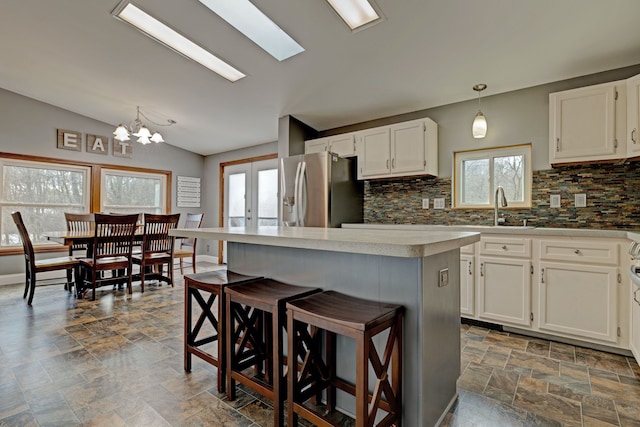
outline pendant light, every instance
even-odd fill
[[[487,132],[487,122],[485,117],[481,111],[480,106],[480,92],[487,88],[487,84],[477,84],[473,86],[473,90],[478,91],[478,104],[479,110],[475,117],[473,121],[472,127],[472,131],[473,137],[477,139],[485,137]]]

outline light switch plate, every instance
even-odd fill
[[[438,287],[443,287],[448,285],[449,283],[449,277],[448,279],[449,270],[450,269],[446,268],[439,271],[439,278]]]
[[[428,198],[423,198],[422,201],[422,209],[429,209],[430,203],[430,199]]]
[[[551,195],[550,198],[550,207],[553,208],[560,208],[561,204],[561,196],[559,195]]]
[[[586,207],[586,194],[582,193],[578,194],[575,194],[575,207],[577,208],[582,207]]]
[[[435,198],[434,201],[434,209],[444,209],[445,207],[445,199],[443,198]]]

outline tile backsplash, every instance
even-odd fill
[[[625,163],[615,163],[563,166],[533,172],[532,209],[500,208],[508,225],[522,225],[525,218],[530,226],[545,227],[615,229],[640,228],[640,165],[635,162]],[[372,180],[365,182],[364,223],[493,225],[493,209],[470,210],[464,209],[452,209],[452,197],[451,178],[413,177],[387,180]],[[586,194],[586,207],[575,208],[575,194]],[[550,208],[550,195],[561,195],[561,208]],[[433,209],[435,198],[445,198],[445,209]],[[430,209],[422,209],[422,198],[430,198]]]

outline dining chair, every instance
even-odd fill
[[[140,266],[140,272],[141,292],[144,292],[144,286],[145,280],[159,280],[164,281],[174,287],[173,263],[175,236],[169,236],[169,230],[176,228],[181,214],[171,214],[167,215],[159,214],[144,214],[144,231],[142,239],[142,249],[141,253],[133,255],[133,263]],[[165,263],[168,269],[168,274],[166,277],[163,272]],[[130,287],[129,292],[133,292]]]
[[[71,256],[51,258],[39,260],[36,260],[35,253],[30,236],[25,226],[20,211],[12,212],[12,217],[18,229],[23,246],[25,261],[25,287],[23,299],[29,294],[27,304],[31,306],[35,291],[36,279],[36,274],[41,272],[61,270],[67,270],[67,276],[70,276],[70,272],[73,271],[75,275],[76,292],[78,291],[79,271],[79,261]],[[70,279],[65,284],[65,288],[71,292],[73,284]]]
[[[132,246],[138,218],[138,214],[124,215],[112,215],[95,213],[95,220],[94,235],[92,245],[92,253],[90,257],[80,259],[81,274],[83,282],[90,283],[92,290],[92,300],[95,300],[95,289],[106,284],[119,284],[126,283],[131,290],[132,274]],[[112,274],[106,274],[108,270]]]
[[[74,232],[84,232],[89,233],[93,231],[94,219],[94,213],[72,213],[64,212],[67,230],[67,231]],[[75,243],[68,246],[69,256],[74,256],[74,252],[78,251],[82,251],[82,257],[87,257],[92,254],[88,251],[90,245],[83,243]],[[68,271],[67,276],[67,282],[71,282],[71,271]]]
[[[182,238],[180,241],[180,247],[174,250],[174,258],[179,258],[180,271],[181,275],[184,275],[183,259],[191,257],[192,261],[192,265],[193,273],[196,274],[196,248],[197,238]],[[203,213],[195,214],[187,213],[186,221],[184,227],[187,229],[197,229],[201,226],[204,214]]]

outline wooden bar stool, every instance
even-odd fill
[[[218,391],[222,393],[225,389],[226,362],[224,324],[226,305],[223,289],[227,286],[249,282],[261,279],[260,277],[247,276],[229,271],[211,271],[184,276],[185,299],[184,348],[184,371],[191,372],[191,358],[192,354],[217,367],[218,371],[217,383]],[[214,330],[211,335],[199,338],[198,337],[207,319]],[[194,325],[192,319],[193,303],[195,299],[202,311]],[[213,355],[200,347],[210,343],[217,341],[217,355]],[[217,308],[214,314],[212,307],[217,298]],[[206,292],[210,294],[206,300],[201,292]]]
[[[289,427],[298,426],[298,415],[320,427],[336,426],[327,417],[305,404],[311,398],[319,400],[325,389],[328,413],[335,409],[336,387],[356,397],[356,427],[373,426],[378,415],[380,419],[378,426],[400,426],[402,409],[402,327],[404,306],[360,299],[331,291],[327,291],[287,303],[288,331],[288,355],[290,365],[294,359],[301,363],[296,375],[288,375],[288,423]],[[336,376],[336,333],[354,339],[356,344],[356,383],[352,384]],[[381,360],[372,339],[377,335],[387,330],[389,331]],[[369,365],[375,374],[373,393],[369,394]],[[325,335],[325,356],[322,355],[322,330]]]
[[[226,334],[228,338],[226,347],[227,367],[227,395],[229,400],[235,400],[235,382],[237,381],[273,401],[274,409],[274,426],[279,427],[284,425],[284,402],[286,398],[286,374],[284,370],[284,354],[283,332],[286,327],[286,302],[319,292],[319,289],[289,285],[268,278],[259,281],[227,287],[224,291],[226,298]]]

